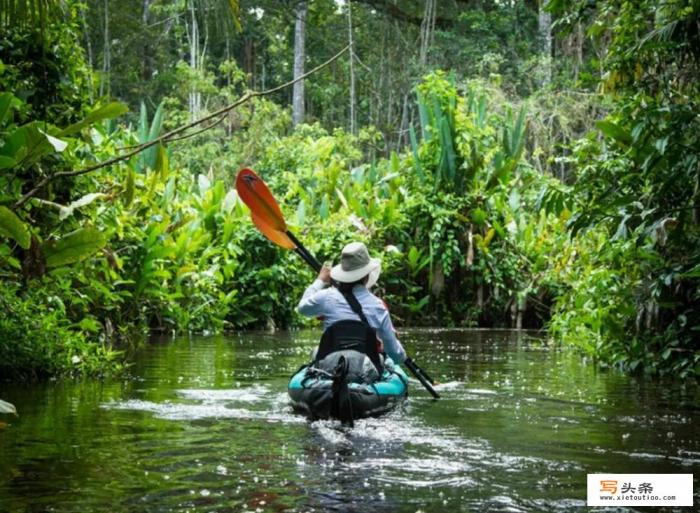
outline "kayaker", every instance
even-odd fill
[[[342,251],[340,264],[331,268],[330,264],[324,264],[317,278],[305,291],[297,307],[301,314],[311,317],[322,317],[325,330],[335,323],[342,320],[361,320],[343,295],[349,292],[356,298],[369,325],[376,330],[376,334],[383,344],[383,350],[395,363],[400,364],[406,359],[406,352],[396,336],[389,312],[383,301],[371,293],[369,289],[378,277],[381,263],[379,259],[371,258],[364,243],[354,242],[345,246]]]

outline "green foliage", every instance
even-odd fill
[[[58,132],[58,136],[69,136],[81,131],[81,130],[101,121],[118,117],[126,113],[128,109],[125,105],[118,102],[110,102],[105,105],[94,108],[81,120]]]
[[[45,30],[47,26],[47,17],[54,15],[59,11],[59,2],[52,0],[3,0],[0,3],[0,22],[3,26],[18,25],[27,25],[40,30]]]
[[[154,114],[153,118],[149,125],[148,116],[148,112],[145,104],[141,103],[141,108],[138,129],[138,140],[139,144],[144,144],[153,141],[158,138],[161,132],[163,124],[163,102],[159,105]],[[145,172],[146,168],[156,169],[157,156],[161,154],[162,147],[156,145],[149,148],[139,154],[137,169],[141,172]]]
[[[0,210],[4,240],[0,240],[0,268],[6,273],[3,282],[9,286],[5,301],[22,314],[8,319],[2,332],[8,345],[0,347],[0,355],[7,355],[7,368],[19,373],[55,374],[77,370],[90,373],[114,370],[115,354],[110,347],[128,347],[140,338],[141,329],[212,332],[230,328],[293,325],[293,308],[297,299],[288,290],[299,290],[304,275],[298,262],[290,266],[290,255],[280,261],[278,250],[267,243],[249,222],[249,216],[234,192],[222,181],[171,169],[166,148],[157,145],[154,161],[135,172],[139,159],[132,164],[113,167],[103,178],[81,177],[68,184],[59,184],[27,203],[27,212],[16,213],[3,205]],[[140,135],[119,127],[106,137],[106,125],[93,114],[91,120],[77,122],[78,130],[61,131],[82,134],[80,139],[66,138],[60,152],[53,145],[32,161],[13,166],[4,178],[17,195],[6,198],[11,205],[28,180],[23,170],[35,170],[48,158],[59,166],[84,167],[90,160],[112,155],[115,147],[134,145]],[[32,329],[21,336],[22,318],[56,335],[39,336]],[[21,281],[29,277],[37,294],[21,293]],[[51,312],[51,297],[60,301],[60,310],[42,317],[41,311]],[[156,135],[160,121],[150,123],[148,138]],[[2,128],[9,137],[18,129],[12,124]],[[66,205],[56,202],[59,198],[79,196]],[[18,152],[26,149],[26,139],[16,146]],[[109,192],[88,192],[97,187]]]
[[[622,2],[614,18],[607,16],[618,2],[601,2],[589,17],[591,35],[601,39],[611,37],[601,83],[603,90],[616,95],[611,115],[595,123],[600,134],[592,133],[575,143],[569,162],[580,170],[572,193],[577,205],[569,225],[577,250],[561,276],[567,287],[561,292],[551,326],[560,337],[576,344],[605,365],[614,365],[633,371],[642,369],[684,376],[700,371],[700,356],[697,345],[700,324],[697,268],[700,258],[698,149],[700,142],[697,114],[700,103],[700,89],[696,80],[688,79],[698,73],[699,42],[696,27],[700,11],[698,2],[681,0],[659,4],[651,1]],[[566,11],[571,17],[582,13],[573,8]],[[563,10],[564,5],[551,6]]]
[[[75,263],[83,260],[103,248],[106,242],[104,236],[100,231],[93,228],[80,228],[65,235],[56,241],[50,241],[44,245],[43,252],[47,267],[51,268]]]
[[[49,120],[57,126],[67,125],[81,119],[90,81],[90,73],[85,63],[82,51],[76,43],[79,31],[74,19],[59,24],[50,24],[45,28],[43,37],[38,37],[36,31],[20,24],[3,25],[0,40],[0,91],[11,91],[22,103],[22,108],[17,110],[17,116],[22,123],[31,120]]]
[[[17,217],[11,210],[4,206],[0,206],[0,235],[14,240],[24,249],[28,249],[30,245],[30,234],[26,224]]]
[[[586,2],[548,2],[556,20],[556,53],[579,52],[575,60],[560,59],[553,82],[546,87],[541,71],[550,57],[541,54],[533,2],[441,6],[438,31],[404,24],[423,7],[409,1],[380,14],[354,3],[356,112],[361,128],[356,135],[335,127],[347,125],[349,64],[342,58],[307,81],[307,121],[292,128],[284,93],[258,98],[167,145],[157,144],[128,160],[90,173],[74,173],[237,100],[247,88],[262,89],[289,79],[290,25],[278,5],[242,10],[241,37],[231,39],[216,18],[222,11],[188,3],[150,3],[140,17],[111,12],[109,49],[103,47],[103,23],[76,24],[77,12],[106,15],[102,2],[66,3],[68,19],[48,24],[39,38],[31,23],[5,27],[0,40],[0,301],[8,313],[0,322],[0,370],[19,375],[119,371],[120,352],[134,347],[148,330],[213,332],[227,329],[289,327],[303,322],[293,309],[310,275],[299,258],[275,248],[258,233],[232,187],[236,170],[253,166],[271,186],[292,228],[321,260],[336,258],[343,243],[363,239],[384,262],[377,293],[389,302],[398,325],[539,327],[548,321],[552,336],[581,350],[602,365],[687,376],[700,370],[696,338],[700,329],[699,128],[697,0]],[[309,4],[308,62],[328,57],[328,41],[347,30],[347,12],[330,1]],[[78,43],[78,31],[94,48],[102,92],[114,92],[135,108],[130,118],[125,105],[105,98],[92,102],[91,75]],[[428,51],[419,56],[412,42],[428,37]],[[527,100],[505,96],[541,88]],[[596,83],[601,69],[599,94],[578,88]],[[206,34],[199,42],[192,40],[195,25]],[[33,13],[45,2],[29,2]],[[442,64],[452,72],[431,71]]]
[[[65,303],[67,296],[56,295],[56,291],[39,283],[23,289],[5,280],[0,291],[0,304],[4,313],[0,320],[0,374],[7,377],[43,377],[59,374],[99,374],[119,371],[121,367],[119,355],[106,344],[91,340],[83,328],[67,318],[68,309]]]

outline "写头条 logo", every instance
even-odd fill
[[[650,494],[653,490],[653,484],[646,482],[639,483],[637,486],[633,486],[629,481],[620,485],[620,493],[624,495],[628,493],[633,494],[637,492],[641,494]],[[600,483],[601,487],[600,492],[608,492],[614,495],[618,493],[618,480],[601,480]]]
[[[587,485],[587,505],[592,506],[623,506],[627,505],[644,506],[693,506],[693,474],[588,474]]]

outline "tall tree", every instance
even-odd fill
[[[93,58],[93,53],[91,41],[90,42],[89,25],[87,19],[86,12],[88,8],[87,5],[84,4],[80,6],[80,12],[83,30],[83,34],[85,42],[86,54],[88,59],[88,63],[89,71],[92,84]],[[93,101],[94,91],[92,87],[88,87],[88,92],[91,104]]]
[[[293,75],[295,79],[304,74],[305,48],[305,37],[306,19],[308,7],[306,2],[301,2],[298,6],[296,12],[294,50],[294,62]],[[305,110],[305,104],[304,81],[300,80],[294,84],[293,91],[293,113],[292,120],[294,125],[304,122]]]
[[[552,22],[551,14],[546,7],[546,0],[540,0],[538,8],[538,24],[541,43],[543,61],[542,62],[542,69],[543,75],[541,79],[543,85],[547,86],[551,83],[552,75],[552,32],[551,34]]]
[[[103,4],[104,12],[104,32],[103,55],[103,64],[102,75],[100,83],[100,96],[106,95],[110,96],[111,91],[110,82],[111,62],[110,49],[111,45],[109,27],[110,29],[109,20],[109,4],[108,0],[104,0]]]
[[[350,84],[350,132],[355,135],[356,132],[356,92],[355,83],[354,60],[353,28],[352,21],[352,6],[351,2],[347,2],[347,10],[349,42],[350,47],[349,56]]]
[[[425,0],[425,6],[423,18],[421,25],[420,52],[420,62],[424,67],[427,63],[428,57],[428,53],[433,41],[436,21],[436,10],[437,6],[435,0]]]

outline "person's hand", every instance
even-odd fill
[[[330,284],[331,282],[331,278],[330,273],[332,265],[332,263],[327,261],[323,265],[319,273],[318,278],[319,279],[326,284]]]

